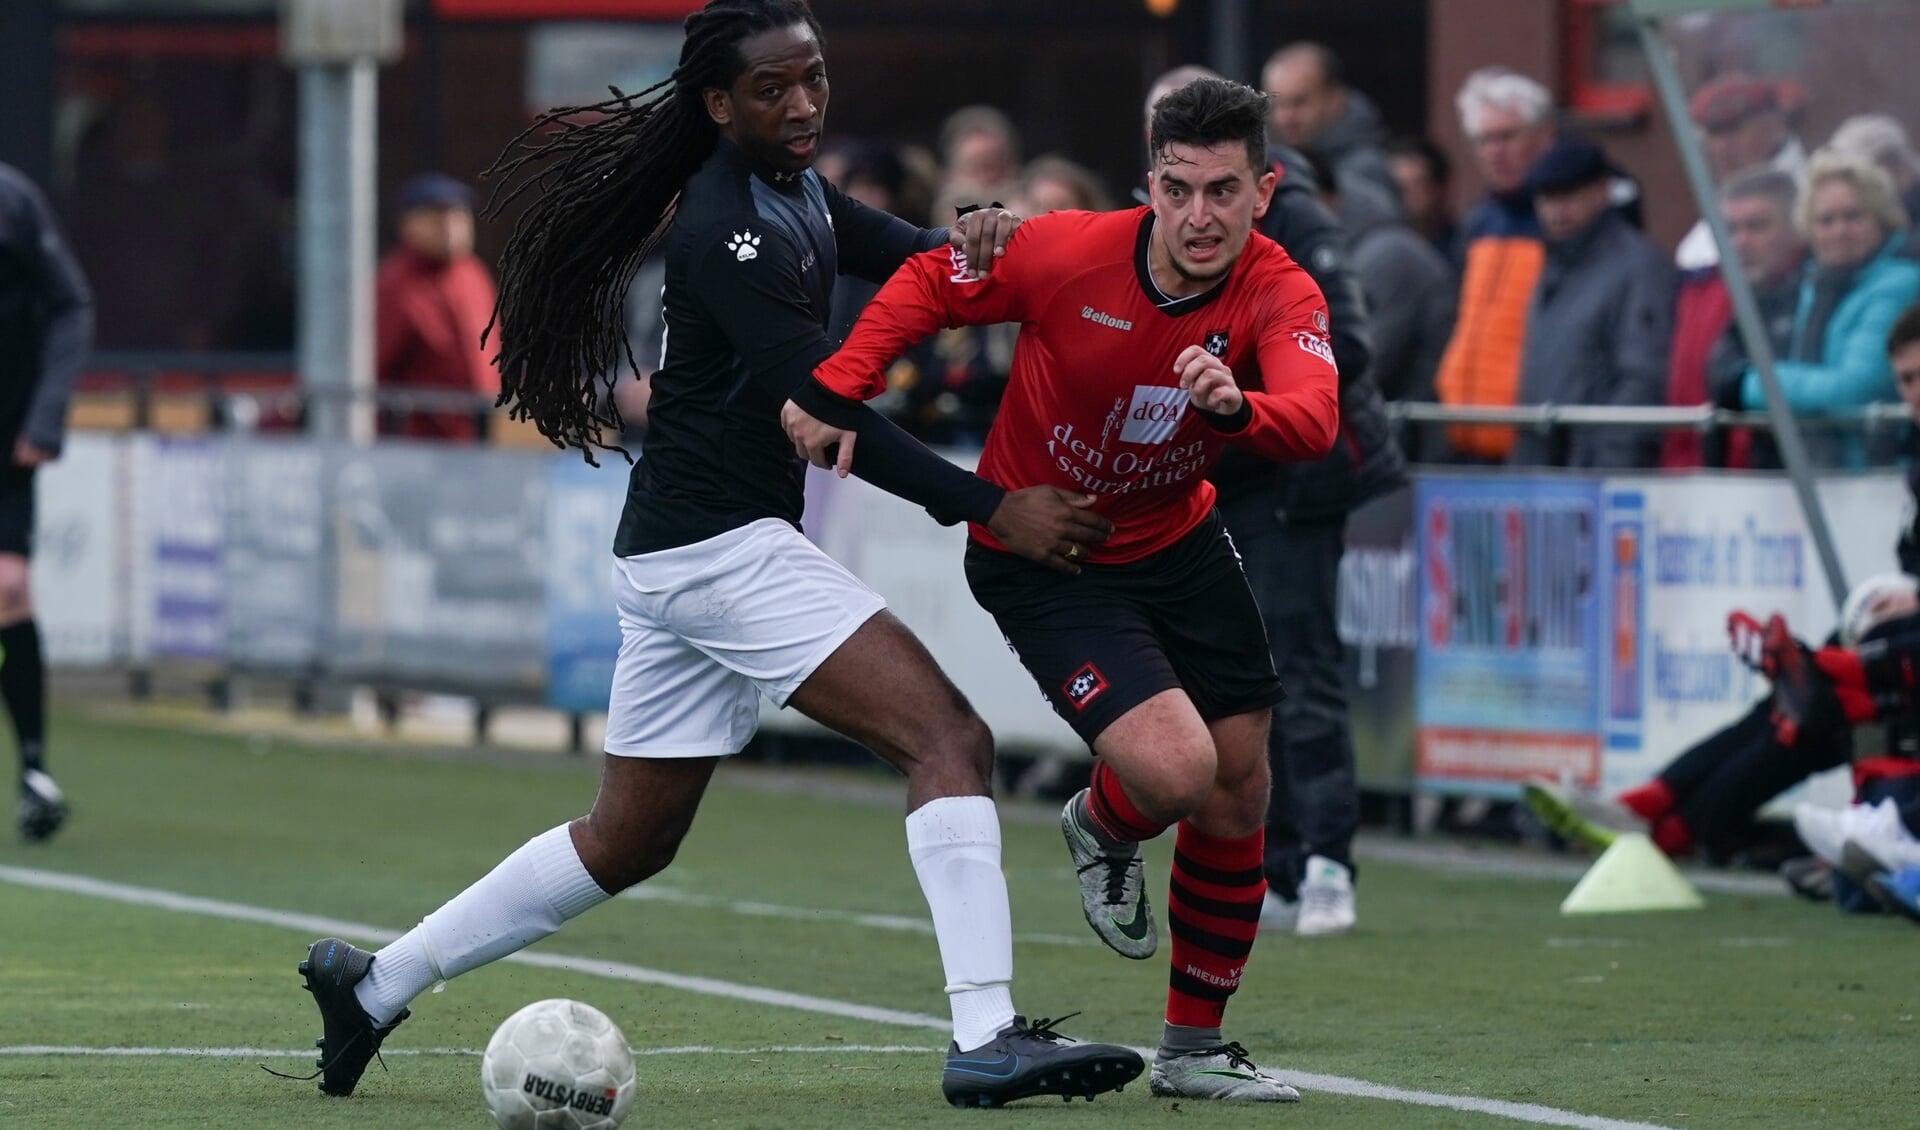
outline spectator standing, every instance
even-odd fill
[[[1450,205],[1451,161],[1440,147],[1426,137],[1402,137],[1388,147],[1389,170],[1396,184],[1407,223],[1417,233],[1429,241],[1457,273],[1459,269],[1459,227]]]
[[[1385,400],[1435,401],[1434,379],[1452,327],[1457,299],[1456,279],[1441,252],[1402,221],[1382,217],[1353,234],[1350,251],[1353,269],[1365,299],[1367,329],[1371,344],[1370,376]],[[1321,203],[1338,214],[1339,191],[1325,169],[1314,168]]]
[[[1520,385],[1521,404],[1634,406],[1661,404],[1671,333],[1673,276],[1663,257],[1645,236],[1614,209],[1610,186],[1620,174],[1600,147],[1583,139],[1562,138],[1538,158],[1527,175],[1546,248],[1546,259],[1528,308]],[[1522,431],[1508,460],[1511,465],[1604,469],[1641,467],[1653,464],[1655,436],[1630,429],[1559,429]]]
[[[1471,73],[1457,96],[1457,109],[1489,193],[1468,212],[1462,224],[1463,271],[1457,315],[1436,381],[1439,401],[1452,405],[1514,405],[1518,394],[1528,306],[1546,257],[1526,178],[1530,165],[1552,142],[1554,134],[1552,97],[1542,84],[1504,67],[1487,67]],[[1514,446],[1513,428],[1456,424],[1445,431],[1455,456],[1465,461],[1486,463],[1503,461]]]
[[[58,829],[68,813],[63,793],[44,770],[46,675],[31,593],[29,561],[34,538],[36,469],[61,455],[74,385],[93,343],[94,309],[90,289],[39,189],[19,170],[0,163],[0,453],[0,626],[0,695],[14,727],[20,767],[17,825],[22,841],[43,842]]]
[[[1900,313],[1920,295],[1920,266],[1902,256],[1909,224],[1886,171],[1873,163],[1823,150],[1812,160],[1797,208],[1799,225],[1808,235],[1813,257],[1802,278],[1789,345],[1776,370],[1786,403],[1798,414],[1849,410],[1897,398],[1886,348],[1887,335]],[[1828,433],[1808,435],[1808,456],[1818,465],[1857,467],[1865,462],[1865,448],[1857,435]],[[1743,370],[1724,401],[1757,411],[1766,405],[1758,373],[1750,366]]]
[[[1385,151],[1385,131],[1376,108],[1365,95],[1346,86],[1337,55],[1322,44],[1298,41],[1278,49],[1263,68],[1263,85],[1269,96],[1269,129],[1271,140],[1294,149],[1318,151],[1331,168],[1344,205],[1339,218],[1351,230],[1374,221],[1380,213],[1397,218],[1402,206]]]
[[[1797,182],[1803,182],[1808,159],[1806,148],[1793,133],[1779,82],[1736,74],[1717,79],[1698,90],[1689,103],[1689,115],[1701,133],[1702,146],[1716,181],[1723,184],[1736,173],[1755,166],[1768,166],[1791,174]],[[1705,219],[1697,221],[1678,245],[1674,262],[1684,276],[1717,268],[1720,257]]]
[[[1907,132],[1898,120],[1883,114],[1864,114],[1849,118],[1837,128],[1828,145],[1834,152],[1867,160],[1878,165],[1887,172],[1910,222],[1920,216],[1920,156],[1916,156]],[[1909,258],[1916,258],[1913,245],[1910,239]]]
[[[467,393],[496,397],[499,390],[498,372],[480,338],[491,317],[496,294],[493,276],[473,252],[474,230],[471,188],[449,176],[435,173],[416,176],[403,184],[396,199],[398,244],[381,262],[376,277],[376,379],[380,389]],[[480,437],[476,410],[408,411],[396,420],[383,412],[383,432],[419,438],[471,443]]]
[[[1025,215],[1031,216],[1059,210],[1106,211],[1113,209],[1113,202],[1105,187],[1092,171],[1062,156],[1048,154],[1036,158],[1028,164],[1021,176],[1019,196]]]
[[[955,111],[944,122],[940,136],[941,155],[944,165],[945,191],[977,196],[1017,182],[1021,167],[1021,140],[1017,129],[1002,111],[988,105],[970,105]]]
[[[1769,344],[1776,359],[1788,356],[1807,247],[1793,217],[1799,189],[1790,173],[1761,166],[1736,175],[1722,190],[1722,205],[1731,239],[1744,274],[1753,291]],[[1740,384],[1750,361],[1739,327],[1731,322],[1730,306],[1717,311],[1720,327],[1702,364],[1706,383],[1703,396],[1669,383],[1669,403],[1698,404],[1707,399],[1726,408],[1742,408]],[[1708,466],[1775,467],[1780,465],[1769,435],[1756,436],[1742,429],[1723,442],[1702,443],[1696,432],[1670,433],[1663,465],[1675,466],[1695,465],[1670,457],[1691,445]],[[1678,304],[1670,383],[1682,379],[1681,356],[1698,348],[1695,335],[1705,332],[1705,321],[1716,312],[1693,310]],[[1693,325],[1684,320],[1691,316],[1699,320]]]

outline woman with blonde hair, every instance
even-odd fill
[[[1036,215],[1059,210],[1105,211],[1113,209],[1111,197],[1096,175],[1084,166],[1058,155],[1048,154],[1033,159],[1023,170],[1020,195],[1028,210],[1025,214]]]
[[[1823,149],[1812,158],[1796,210],[1796,222],[1808,239],[1812,253],[1802,281],[1789,348],[1776,367],[1783,393],[1794,412],[1810,414],[1844,411],[1898,398],[1884,344],[1893,322],[1920,294],[1920,267],[1900,254],[1910,222],[1887,172],[1873,162]],[[1815,431],[1808,448],[1816,463],[1856,467],[1864,463],[1864,449],[1857,435]],[[1757,372],[1749,368],[1739,388],[1741,406],[1757,410],[1766,404]]]

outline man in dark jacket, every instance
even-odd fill
[[[1807,248],[1805,239],[1792,221],[1798,186],[1789,172],[1758,166],[1733,177],[1722,190],[1722,205],[1736,254],[1751,288],[1774,356],[1784,360],[1789,354]],[[1704,369],[1705,398],[1722,408],[1743,409],[1744,378],[1752,363],[1738,326],[1732,323],[1730,309],[1708,349]],[[1715,432],[1702,440],[1702,461],[1709,466],[1776,468],[1782,465],[1770,434],[1756,434],[1741,430],[1730,436]],[[1684,327],[1676,320],[1676,344]]]
[[[36,843],[53,835],[67,812],[62,793],[43,769],[46,678],[29,585],[29,562],[34,524],[34,476],[38,467],[57,458],[63,446],[68,410],[77,376],[93,341],[93,304],[88,285],[59,232],[46,201],[36,187],[16,169],[0,163],[0,693],[16,730],[21,768],[18,830],[23,840]]]
[[[1346,517],[1353,509],[1406,483],[1405,464],[1392,438],[1379,391],[1369,376],[1371,357],[1365,300],[1348,260],[1346,233],[1317,197],[1317,187],[1301,154],[1282,146],[1269,151],[1280,178],[1259,230],[1282,245],[1319,285],[1327,304],[1331,342],[1340,376],[1341,430],[1332,455],[1313,464],[1275,465],[1230,448],[1213,470],[1219,505],[1261,608],[1287,700],[1277,708],[1270,740],[1273,785],[1267,832],[1268,928],[1332,934],[1352,927],[1354,911],[1351,841],[1358,822],[1358,790],[1347,720],[1343,646],[1337,632],[1337,585]],[[1184,66],[1161,77],[1151,88],[1147,104],[1199,77],[1218,77],[1204,68]]]
[[[1386,401],[1432,402],[1436,399],[1435,376],[1450,336],[1457,302],[1457,282],[1449,261],[1429,242],[1404,221],[1382,216],[1355,230],[1351,223],[1350,261],[1365,300],[1367,330],[1371,345],[1370,378]],[[1341,200],[1334,177],[1316,152],[1302,153],[1319,188],[1319,199],[1328,211],[1339,214]],[[1407,450],[1409,460],[1419,457]]]
[[[1337,55],[1322,44],[1302,41],[1286,45],[1273,53],[1263,68],[1262,87],[1270,96],[1269,131],[1272,142],[1296,150],[1313,150],[1325,156],[1343,201],[1337,213],[1342,224],[1355,234],[1362,224],[1376,222],[1383,215],[1397,219],[1402,213],[1400,197],[1386,154],[1386,133],[1377,109],[1365,95],[1345,85]]]
[[[1528,309],[1521,366],[1519,404],[1639,406],[1663,404],[1674,292],[1673,270],[1645,236],[1614,209],[1609,188],[1619,172],[1597,145],[1581,139],[1561,138],[1534,162],[1527,177],[1546,246],[1546,258]],[[1610,469],[1652,466],[1658,442],[1657,433],[1616,428],[1521,430],[1507,461],[1510,465]]]

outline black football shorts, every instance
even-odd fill
[[[35,483],[33,469],[10,466],[0,469],[0,554],[31,555],[35,518]]]
[[[1134,707],[1169,689],[1184,689],[1206,721],[1273,707],[1283,698],[1262,619],[1234,547],[1216,512],[1171,546],[1138,561],[1114,565],[1084,565],[1079,576],[1067,576],[1006,552],[969,544],[965,560],[966,576],[977,602],[993,616],[1010,645],[1055,709],[1089,745],[1112,723]]]

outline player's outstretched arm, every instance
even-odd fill
[[[1038,284],[1030,266],[1033,223],[1027,223],[1007,243],[1008,252],[990,278],[975,278],[966,254],[950,246],[910,257],[868,303],[843,346],[813,372],[813,380],[802,386],[792,398],[814,417],[825,419],[836,401],[871,399],[886,390],[885,373],[897,357],[939,328],[1021,321]],[[991,218],[976,229],[970,224],[976,212],[968,216],[968,238],[993,239],[1002,226]]]
[[[1002,255],[1021,219],[999,205],[964,210],[953,226],[922,230],[888,213],[861,203],[823,180],[822,187],[831,216],[842,272],[876,283],[886,283],[910,255],[951,245],[965,255],[973,278],[988,275],[996,259]]]
[[[985,525],[1009,551],[1066,574],[1077,574],[1085,550],[1104,543],[1113,530],[1109,521],[1090,510],[1096,498],[1043,485],[1010,492],[958,467],[925,446],[863,403],[845,402],[834,412],[832,423],[816,419],[791,400],[783,408],[782,421],[800,454],[818,467],[834,467],[843,478],[850,471],[883,490],[923,506],[943,525],[962,519]]]

